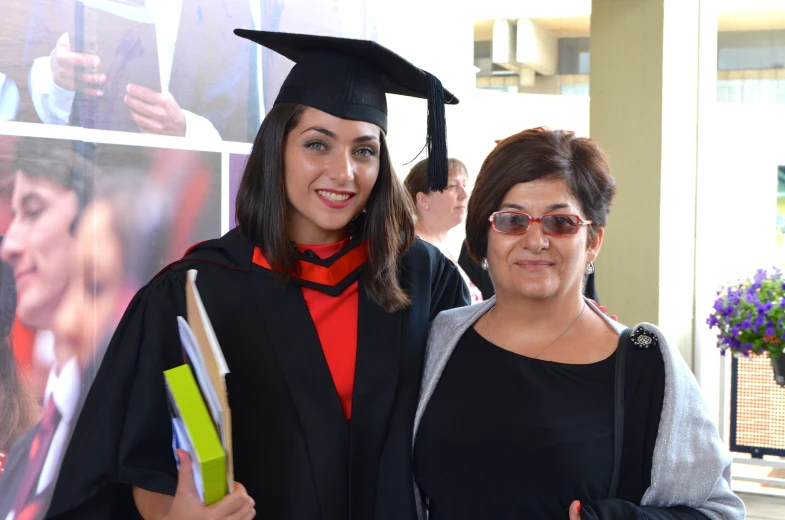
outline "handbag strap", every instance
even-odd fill
[[[615,498],[618,490],[621,469],[621,465],[624,431],[625,380],[626,358],[627,345],[630,340],[632,329],[628,328],[621,333],[617,349],[617,353],[615,369],[614,408],[614,453],[613,460],[614,466],[608,496],[609,500]]]

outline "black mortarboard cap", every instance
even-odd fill
[[[387,110],[386,93],[428,99],[427,143],[428,151],[428,182],[430,190],[442,190],[447,186],[448,168],[444,104],[458,104],[458,99],[442,87],[438,78],[412,64],[397,54],[373,41],[312,35],[235,29],[235,34],[272,50],[296,63],[281,87],[276,102],[294,102],[320,110],[340,118],[370,122],[387,132]]]

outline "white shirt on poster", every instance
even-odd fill
[[[0,121],[10,121],[15,119],[17,115],[20,102],[20,94],[15,82],[8,77],[4,73],[0,73]]]
[[[60,87],[53,81],[51,55],[35,59],[30,71],[30,93],[36,111],[42,122],[48,124],[67,125],[69,121],[75,93]],[[169,91],[174,56],[182,9],[182,0],[147,0],[145,6],[154,14],[155,20],[160,78],[163,93]],[[183,109],[186,121],[186,138],[193,138],[211,140],[221,140],[220,134],[208,119],[187,110]]]

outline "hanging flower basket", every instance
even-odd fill
[[[753,277],[723,288],[717,295],[713,311],[707,319],[709,327],[718,329],[718,347],[723,356],[729,350],[734,356],[767,355],[771,360],[775,378],[778,384],[785,386],[785,297],[785,279],[781,270],[775,267],[769,270],[758,270]]]

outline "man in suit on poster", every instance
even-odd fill
[[[53,330],[57,312],[68,289],[71,276],[70,266],[76,246],[75,232],[85,207],[91,201],[96,171],[93,164],[92,145],[72,141],[24,137],[15,142],[13,169],[15,178],[11,204],[13,216],[0,247],[0,257],[13,268],[17,292],[17,316],[21,322],[36,330],[35,346],[43,347],[44,343],[53,354],[54,367],[41,366],[40,370],[46,381],[43,391],[41,420],[30,430],[20,437],[10,450],[0,482],[0,520],[23,520],[39,518],[53,491],[55,477],[80,405],[81,392],[85,363],[80,363],[65,350],[55,345]]]
[[[101,364],[105,347],[133,295],[156,268],[163,251],[154,237],[164,235],[171,224],[171,214],[166,211],[157,214],[149,209],[158,199],[150,197],[146,183],[140,193],[138,175],[126,175],[121,178],[105,179],[102,185],[103,191],[97,194],[76,225],[74,253],[67,267],[71,274],[68,288],[55,313],[53,328],[55,343],[56,364],[49,375],[41,420],[14,445],[8,456],[6,470],[0,478],[0,520],[35,520],[43,518],[55,504],[59,472],[66,459],[67,448],[89,389]],[[135,247],[140,242],[150,245],[139,250]]]

